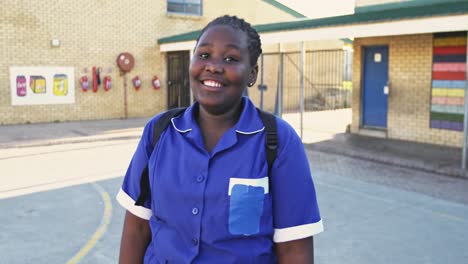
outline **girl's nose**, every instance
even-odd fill
[[[206,62],[205,69],[207,71],[214,73],[221,73],[225,70],[224,69],[221,63],[214,61],[208,61],[210,62]]]

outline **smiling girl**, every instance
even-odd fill
[[[154,150],[151,142],[155,123],[161,115],[154,117],[146,126],[137,149],[133,157],[117,199],[126,209],[120,252],[120,263],[313,263],[313,236],[323,230],[309,165],[302,142],[292,127],[277,117],[278,148],[276,159],[269,171],[265,149],[265,127],[254,104],[246,97],[242,96],[246,88],[255,85],[258,71],[257,60],[262,51],[259,34],[247,22],[234,16],[223,16],[212,21],[200,32],[190,66],[190,85],[196,102],[179,116],[172,119],[171,124],[162,134]],[[151,191],[150,197],[143,206],[135,205],[140,193],[140,176],[147,165]]]

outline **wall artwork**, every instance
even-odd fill
[[[466,74],[467,32],[452,32],[450,33],[438,33],[434,34],[433,43],[433,59],[431,104],[430,127],[432,128],[463,131],[464,107],[464,101],[466,82]]]
[[[11,105],[28,105],[51,104],[68,104],[75,103],[74,71],[74,67],[48,67],[44,66],[30,67],[14,67],[10,67],[10,78],[11,100]]]

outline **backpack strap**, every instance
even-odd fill
[[[265,127],[266,139],[265,145],[266,149],[266,155],[268,166],[268,175],[270,176],[271,169],[274,162],[277,156],[278,144],[278,139],[277,126],[276,117],[272,114],[261,110],[257,108],[261,119]]]
[[[278,138],[276,118],[273,114],[263,111],[257,108],[257,110],[264,125],[265,126],[266,138],[265,146],[266,150],[266,155],[268,166],[268,175],[270,175],[271,169],[277,155],[278,143]],[[154,126],[153,140],[152,143],[153,148],[155,147],[163,131],[167,128],[170,123],[172,118],[177,116],[184,112],[186,108],[176,108],[169,110],[163,114],[156,122]],[[135,204],[138,205],[143,206],[144,203],[150,195],[150,190],[148,168],[147,164],[142,173],[140,181],[140,194]]]
[[[152,147],[154,148],[159,140],[162,133],[169,125],[171,121],[171,119],[183,113],[187,108],[174,108],[176,109],[171,109],[164,113],[160,117],[156,122],[154,126],[153,133]],[[147,200],[150,195],[150,190],[149,177],[148,166],[147,164],[142,173],[140,180],[140,194],[135,204],[136,205],[143,206],[145,201]]]
[[[183,113],[186,109],[187,108],[183,107],[181,108],[177,108],[171,109],[164,113],[156,122],[154,128],[153,139],[152,144],[153,148],[155,147],[162,133],[168,126],[171,122],[171,119]]]

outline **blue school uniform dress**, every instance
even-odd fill
[[[152,143],[154,125],[159,116],[152,119],[146,126],[139,144],[130,164],[117,198],[120,204],[136,216],[149,220],[152,234],[152,240],[145,253],[144,263],[276,263],[276,257],[273,250],[274,242],[284,242],[309,237],[321,232],[323,228],[309,166],[303,145],[293,128],[281,119],[277,119],[279,143],[278,153],[269,177],[265,149],[265,139],[264,126],[254,105],[248,98],[243,97],[243,108],[240,118],[235,126],[226,131],[210,154],[205,149],[200,129],[195,120],[194,115],[198,110],[197,103],[188,108],[182,115],[171,120],[172,124],[163,132],[153,151]],[[140,194],[140,179],[142,172],[147,164],[149,169],[151,196],[143,206],[136,206],[135,202]]]

